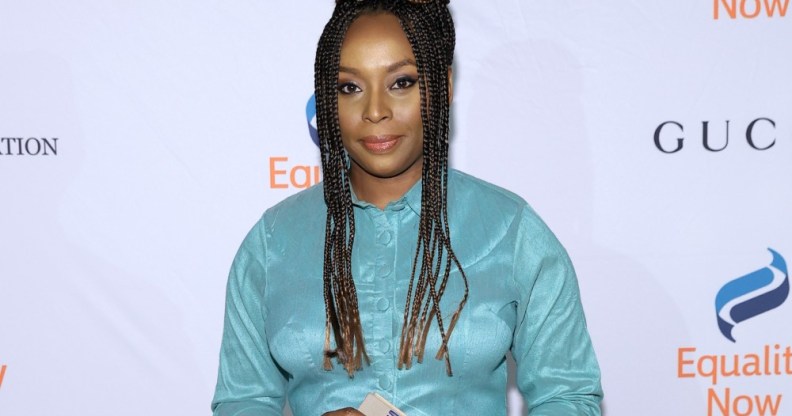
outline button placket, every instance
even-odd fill
[[[377,374],[377,387],[384,391],[388,391],[393,388],[394,382],[395,360],[392,352],[393,316],[392,317],[394,306],[392,300],[394,289],[394,269],[397,241],[395,231],[398,224],[398,212],[387,208],[375,219],[375,246],[371,248],[377,259],[376,278],[374,285],[374,295],[371,299],[374,308],[376,321],[375,330],[372,334],[371,342],[368,346],[373,354],[379,357],[372,362]]]
[[[385,279],[389,277],[391,274],[393,270],[392,266],[389,264],[385,263],[380,266],[378,271],[378,275],[381,279]],[[386,256],[384,260],[386,262],[390,260]]]
[[[392,384],[390,377],[386,375],[382,375],[379,379],[379,385],[381,389],[386,390],[391,389],[389,388],[393,385]]]
[[[393,237],[393,232],[390,230],[383,230],[378,236],[378,242],[380,245],[387,246],[392,241]]]

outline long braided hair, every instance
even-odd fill
[[[455,31],[447,0],[337,0],[335,9],[319,40],[315,63],[315,89],[318,127],[324,182],[324,196],[328,210],[325,234],[323,283],[326,314],[324,353],[324,369],[332,369],[331,359],[335,357],[351,376],[362,367],[363,361],[369,362],[364,343],[357,296],[352,274],[351,257],[355,234],[355,225],[346,152],[342,143],[338,117],[338,78],[341,46],[348,28],[355,19],[363,14],[390,13],[398,18],[415,55],[418,72],[423,130],[423,156],[421,210],[417,243],[405,307],[399,354],[398,368],[411,367],[413,360],[422,361],[428,331],[435,320],[442,340],[435,358],[445,360],[448,376],[452,375],[448,342],[456,322],[468,298],[467,278],[451,247],[447,210],[448,151],[449,139],[449,77],[455,46]],[[440,305],[453,265],[459,270],[466,290],[448,326],[443,320]],[[331,333],[336,348],[331,347]]]

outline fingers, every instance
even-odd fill
[[[322,416],[366,416],[354,408],[348,407],[341,409],[324,413]]]

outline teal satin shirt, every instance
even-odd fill
[[[566,252],[548,228],[519,196],[453,169],[449,172],[448,211],[453,248],[469,279],[469,298],[449,343],[453,377],[446,374],[445,362],[433,359],[440,344],[436,322],[429,334],[425,361],[407,370],[397,370],[398,344],[417,236],[421,194],[421,183],[382,210],[366,202],[354,200],[356,233],[352,264],[366,346],[371,363],[350,378],[339,364],[330,372],[322,368],[325,315],[322,277],[324,236],[326,212],[321,184],[297,194],[266,211],[244,240],[233,263],[228,282],[226,312],[217,386],[212,407],[216,416],[281,415],[287,398],[295,416],[317,416],[328,410],[358,406],[368,392],[378,392],[409,415],[506,415],[507,353],[510,349],[517,364],[516,381],[531,416],[600,415],[601,390],[599,369],[586,327],[575,274]],[[455,269],[440,304],[448,323],[465,289]]]

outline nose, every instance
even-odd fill
[[[364,109],[363,116],[364,121],[374,123],[378,123],[391,117],[391,110],[386,92],[375,89],[369,93],[369,95]]]

